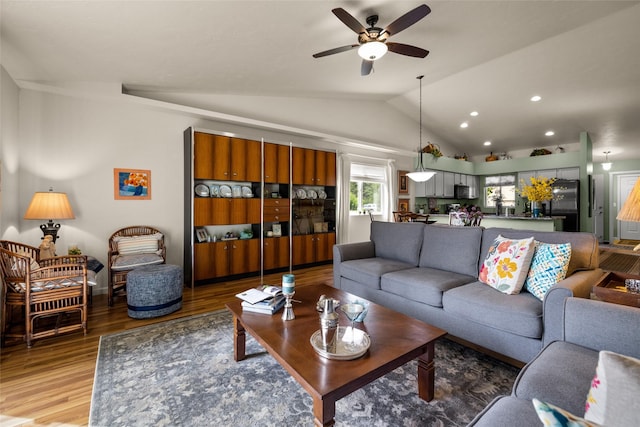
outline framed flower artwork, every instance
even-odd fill
[[[114,199],[119,200],[151,200],[151,170],[129,169],[122,169],[114,168]]]

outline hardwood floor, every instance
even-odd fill
[[[177,318],[223,309],[226,302],[234,299],[236,294],[258,284],[259,277],[250,278],[184,289],[182,310],[156,319],[137,320],[129,318],[127,314],[126,299],[118,298],[112,307],[108,308],[106,295],[95,295],[89,314],[89,332],[85,337],[80,333],[72,334],[36,341],[31,349],[27,349],[24,342],[8,343],[1,351],[0,374],[0,426],[75,426],[88,425],[88,420],[96,360],[100,336]],[[333,284],[332,265],[295,270],[296,286],[306,286],[322,283]],[[265,276],[264,283],[280,284],[282,273]]]

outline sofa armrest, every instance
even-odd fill
[[[589,298],[592,290],[593,286],[604,273],[602,269],[593,269],[595,270],[578,271],[558,283],[549,290],[544,299],[543,304],[543,323],[544,321],[543,343],[544,347],[552,341],[560,340],[564,340],[563,324],[564,318],[564,306],[566,299],[570,297],[585,298]]]
[[[565,302],[565,316],[563,325],[565,342],[566,341],[596,350],[608,350],[640,359],[640,334],[636,331],[640,321],[640,308],[626,306],[594,300],[575,298],[567,298]]]
[[[340,267],[342,262],[358,259],[372,258],[375,257],[375,244],[371,241],[337,244],[333,246],[333,271],[334,281],[333,286],[337,288],[341,289],[341,274]]]
[[[334,264],[350,260],[369,258],[375,257],[375,248],[372,241],[366,241],[362,242],[337,244],[333,246],[333,254]]]

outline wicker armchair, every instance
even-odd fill
[[[33,340],[81,330],[86,336],[87,330],[88,283],[87,278],[87,256],[59,256],[41,260],[38,248],[10,241],[0,241],[0,264],[3,281],[3,315],[2,338],[3,342],[9,337],[19,337],[26,341],[27,347],[31,348]],[[18,313],[19,321],[13,320]],[[24,330],[20,325],[24,320]]]
[[[113,300],[117,293],[124,294],[128,272],[140,266],[166,263],[166,249],[164,243],[164,235],[157,229],[147,226],[131,226],[117,230],[109,239],[108,266],[108,305],[113,306]]]

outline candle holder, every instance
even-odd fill
[[[293,311],[292,300],[295,293],[295,278],[293,274],[284,274],[282,280],[282,292],[286,299],[284,309],[283,308],[282,320],[287,321],[295,319],[295,315]]]
[[[282,316],[282,320],[288,321],[291,320],[295,319],[295,315],[293,310],[292,301],[293,296],[296,292],[293,292],[289,294],[285,294],[285,298],[286,298],[283,312]]]

